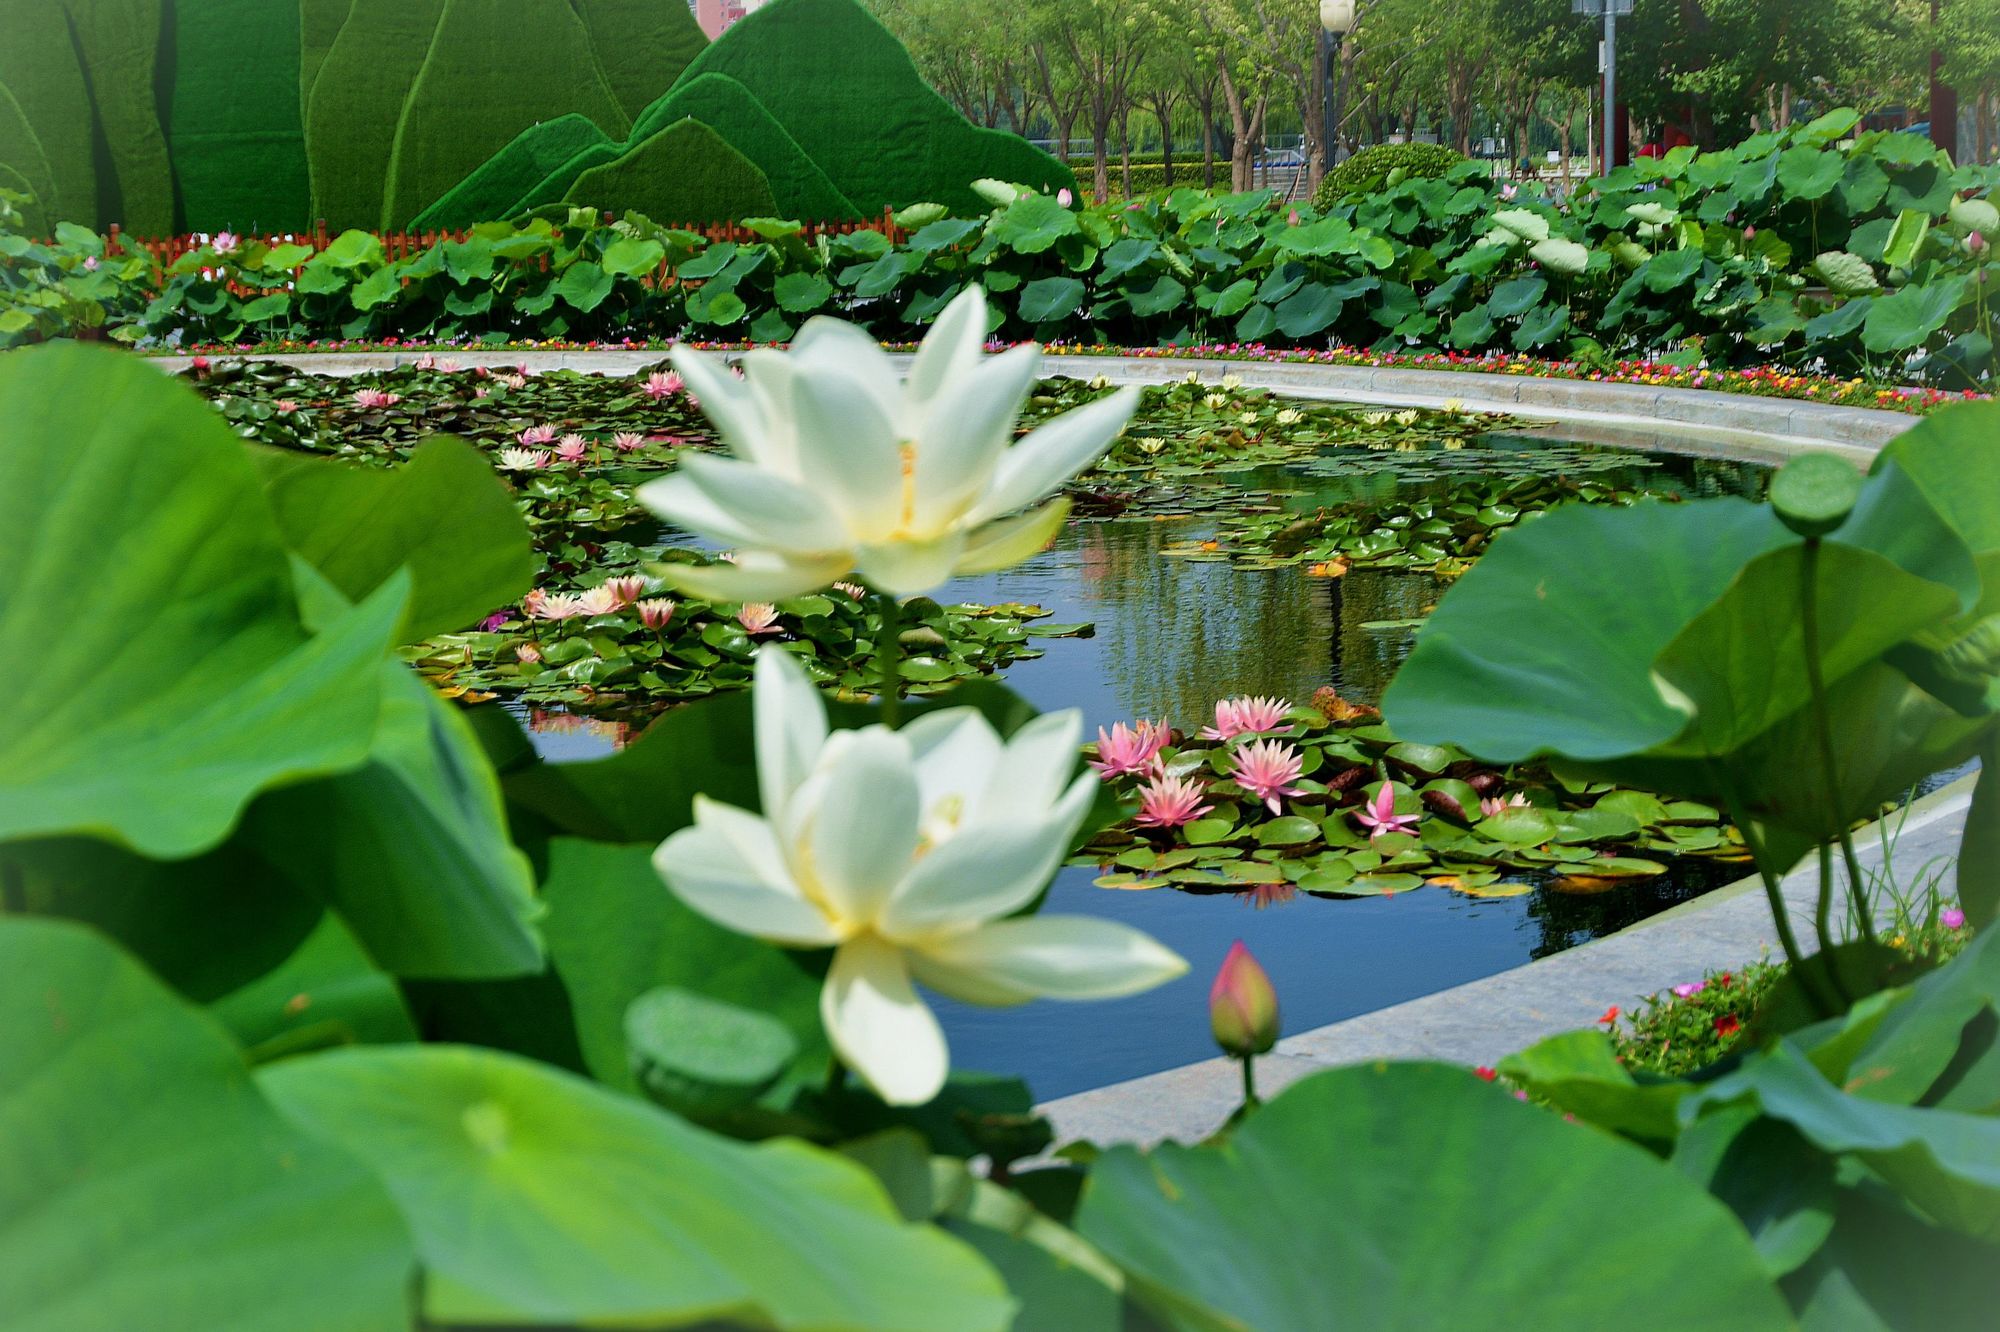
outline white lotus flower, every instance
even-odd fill
[[[988,572],[1012,566],[1041,550],[1058,531],[1069,507],[1064,499],[1030,509],[1097,460],[1125,426],[1138,402],[1138,389],[1129,387],[1054,419],[1015,444],[1015,422],[1040,368],[1040,350],[1031,345],[986,357],[987,304],[976,286],[959,295],[942,313],[910,366],[907,385],[877,342],[856,326],[824,317],[808,321],[788,353],[767,349],[748,352],[740,380],[715,356],[677,348],[672,359],[735,458],[686,455],[675,474],[640,487],[639,499],[670,523],[738,550],[735,567],[673,566],[667,578],[683,591],[717,601],[778,600],[812,591],[854,572],[876,589],[902,598],[934,590],[955,574]]]
[[[727,928],[786,946],[836,949],[821,995],[822,1021],[839,1056],[891,1104],[925,1104],[941,1090],[950,1065],[944,1035],[912,979],[964,1002],[1001,1007],[1037,997],[1088,999],[1135,994],[1184,973],[1186,962],[1145,934],[1113,921],[1077,916],[1010,917],[1034,900],[1062,860],[1095,792],[1092,773],[1073,778],[1082,723],[1076,711],[1042,716],[1003,742],[983,716],[969,707],[929,713],[896,731],[880,725],[829,733],[824,704],[800,667],[781,649],[765,648],[756,659],[753,701],[762,816],[697,796],[694,824],[665,840],[653,860],[664,881],[688,906]]]

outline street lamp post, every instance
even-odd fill
[[[1572,13],[1602,19],[1604,27],[1602,54],[1603,84],[1603,170],[1608,173],[1616,163],[1616,137],[1618,121],[1616,110],[1616,20],[1633,12],[1634,0],[1572,0]]]
[[[1356,16],[1356,0],[1320,0],[1319,13],[1321,23],[1320,48],[1323,77],[1323,107],[1324,117],[1323,146],[1325,170],[1330,172],[1337,163],[1340,124],[1344,89],[1344,73],[1340,67],[1342,49],[1346,36],[1353,28]]]

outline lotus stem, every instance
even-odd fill
[[[1792,926],[1778,876],[1769,864],[1766,850],[1744,805],[1740,801],[1731,800],[1731,815],[1750,850],[1766,895],[1780,943],[1792,972],[1799,979],[1808,999],[1822,1016],[1834,1016],[1839,1010],[1837,1005],[1830,1004],[1822,991],[1819,977],[1809,969]]]
[[[1245,1055],[1240,1059],[1243,1088],[1243,1104],[1237,1115],[1246,1114],[1261,1104],[1255,1089],[1254,1070],[1254,1056]]]
[[[1801,616],[1802,644],[1815,731],[1828,804],[1845,858],[1849,880],[1848,891],[1863,919],[1872,914],[1858,862],[1848,834],[1821,661],[1817,598],[1822,541],[1818,536],[1805,538],[1801,570]],[[1830,953],[1832,946],[1829,923],[1833,878],[1830,850],[1823,843],[1820,858],[1821,875],[1816,916],[1821,951]],[[1828,976],[1843,1005],[1851,1002],[1829,958]]]
[[[879,659],[879,692],[882,723],[893,730],[899,724],[901,683],[900,678],[900,661],[901,603],[891,594],[878,591],[877,600],[881,624],[877,647]]]

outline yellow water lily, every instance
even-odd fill
[[[660,845],[653,862],[666,883],[688,906],[724,927],[786,946],[835,949],[822,993],[821,1019],[839,1057],[891,1104],[923,1104],[941,1090],[950,1065],[944,1034],[913,981],[968,1003],[1003,1007],[1037,997],[1088,999],[1131,995],[1183,974],[1186,962],[1144,933],[1117,922],[1085,916],[1016,915],[1042,891],[1065,855],[1095,794],[1095,776],[1075,773],[1082,721],[1075,710],[1039,717],[1004,741],[978,711],[964,707],[929,713],[897,730],[878,725],[830,733],[822,699],[798,664],[780,648],[766,647],[756,659],[753,710],[761,816],[701,796],[694,800],[695,822]]]
[[[717,355],[676,348],[672,361],[734,457],[684,456],[674,474],[640,487],[637,497],[659,516],[695,534],[736,549],[733,564],[669,566],[661,576],[684,592],[719,601],[773,601],[810,592],[854,573],[876,590],[902,598],[933,591],[953,576],[1009,568],[1041,550],[1062,526],[1068,500],[1043,501],[1101,456],[1126,425],[1138,403],[1138,389],[1127,387],[1046,423],[1015,443],[1015,424],[1040,368],[1040,349],[1030,345],[986,356],[987,306],[982,290],[972,286],[943,310],[904,376],[876,341],[856,325],[825,317],[808,321],[787,353],[763,348],[745,354],[741,379]]]

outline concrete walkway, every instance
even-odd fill
[[[1593,1025],[1611,1004],[1629,1008],[1636,999],[1713,970],[1732,969],[1769,955],[1782,957],[1766,896],[1756,879],[1747,879],[1689,902],[1631,928],[1498,975],[1287,1038],[1257,1064],[1258,1091],[1267,1096],[1305,1075],[1328,1067],[1377,1060],[1435,1060],[1474,1066],[1489,1065],[1548,1036]],[[1240,1099],[1240,1070],[1233,1061],[1219,1058],[1052,1101],[1041,1108],[1056,1125],[1058,1140],[1152,1143],[1164,1139],[1199,1140],[1221,1125]],[[1919,802],[1889,821],[1896,880],[1905,892],[1926,875],[1948,867],[1963,832],[1973,779],[1968,777]],[[1817,893],[1816,869],[1809,866],[1786,879],[1785,892],[1802,946],[1812,949],[1811,916]],[[1884,863],[1879,825],[1859,836],[1860,859],[1868,872]]]
[[[1212,384],[1232,374],[1248,385],[1306,399],[1397,407],[1456,408],[1550,419],[1550,433],[1569,439],[1643,449],[1728,456],[1778,464],[1802,451],[1829,451],[1863,462],[1918,419],[1903,413],[1707,391],[1483,373],[1211,359],[1052,355],[1045,359],[1046,373],[1140,384],[1172,383],[1193,371]],[[526,367],[532,373],[565,370],[604,375],[628,375],[664,360],[664,351],[457,351],[435,353],[465,366]],[[411,363],[423,353],[411,351],[209,356],[214,363],[259,359],[342,378]],[[173,373],[187,368],[189,357],[155,357],[152,362]]]

